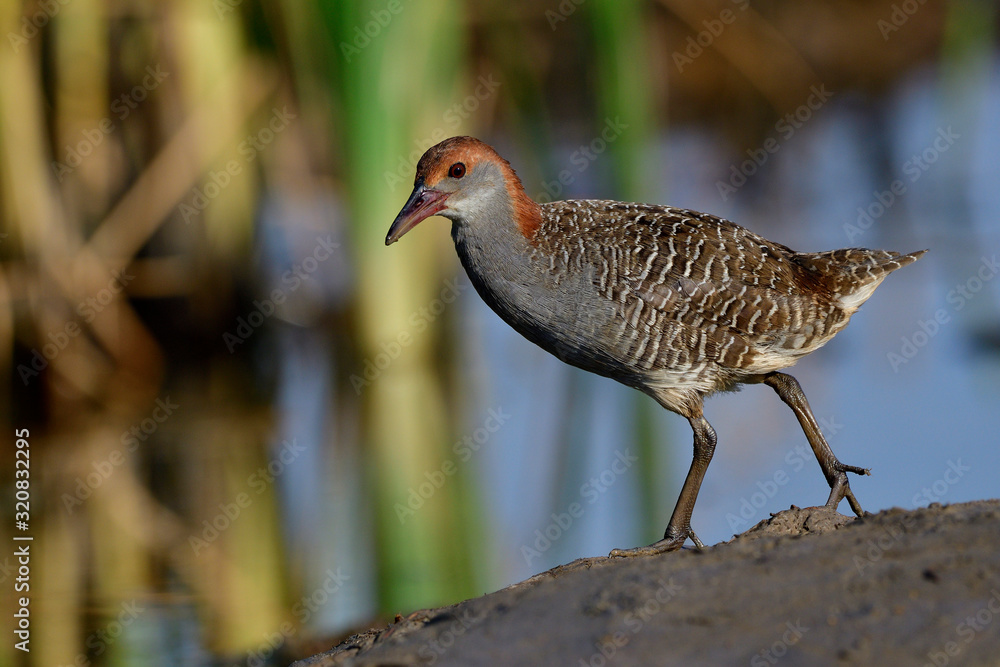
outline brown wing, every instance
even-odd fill
[[[718,217],[688,210],[604,201],[558,202],[561,234],[550,236],[565,248],[573,248],[576,239],[587,238],[587,244],[577,244],[595,270],[594,282],[602,295],[616,303],[621,319],[618,346],[639,367],[647,370],[697,368],[711,362],[735,371],[755,371],[759,355],[787,350],[789,366],[797,355],[810,351],[816,338],[828,339],[841,317],[814,273],[794,261],[795,252]]]

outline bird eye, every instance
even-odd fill
[[[458,161],[449,168],[448,175],[453,178],[458,179],[462,178],[466,172],[466,168],[464,164]]]

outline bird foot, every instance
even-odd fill
[[[867,476],[871,476],[871,469],[847,465],[842,463],[838,462],[834,464],[834,470],[838,472],[849,472],[860,475]]]
[[[836,510],[841,500],[847,499],[852,510],[859,517],[863,517],[869,514],[863,510],[859,502],[854,495],[849,485],[849,481],[846,473],[849,472],[861,475],[870,475],[870,469],[846,465],[838,462],[833,466],[836,471],[836,476],[831,486],[831,492],[827,502],[826,506],[832,509]]]
[[[627,549],[613,549],[608,556],[613,558],[622,557],[632,557],[647,556],[669,552],[681,549],[689,536],[698,549],[702,549],[706,546],[689,527],[684,533],[677,535],[671,535],[669,528],[663,539],[650,545],[646,546]]]

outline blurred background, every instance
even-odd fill
[[[635,390],[569,368],[522,339],[481,303],[458,264],[445,220],[430,219],[389,249],[384,234],[411,189],[415,164],[425,149],[447,136],[471,133],[498,147],[538,201],[591,197],[666,203],[719,214],[803,252],[857,246],[932,253],[889,278],[838,339],[794,369],[838,457],[874,472],[851,483],[867,511],[997,497],[1000,255],[1000,62],[997,3],[971,0],[572,0],[463,2],[459,0],[2,0],[0,8],[0,358],[4,374],[0,542],[3,665],[277,665],[325,649],[349,633],[415,610],[483,594],[576,558],[660,538],[692,455],[690,426]],[[766,386],[709,399],[706,412],[720,444],[693,517],[704,541],[719,542],[784,508],[824,503],[829,491],[793,415]],[[30,535],[31,653],[13,648],[17,536]],[[30,433],[30,522],[16,529],[15,428]]]

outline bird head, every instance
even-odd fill
[[[447,139],[428,149],[417,164],[414,189],[391,226],[386,238],[386,245],[390,245],[423,220],[434,215],[440,215],[462,224],[479,225],[516,225],[519,231],[530,238],[540,222],[540,213],[537,204],[527,196],[519,179],[509,163],[490,146],[472,137],[460,136]]]

